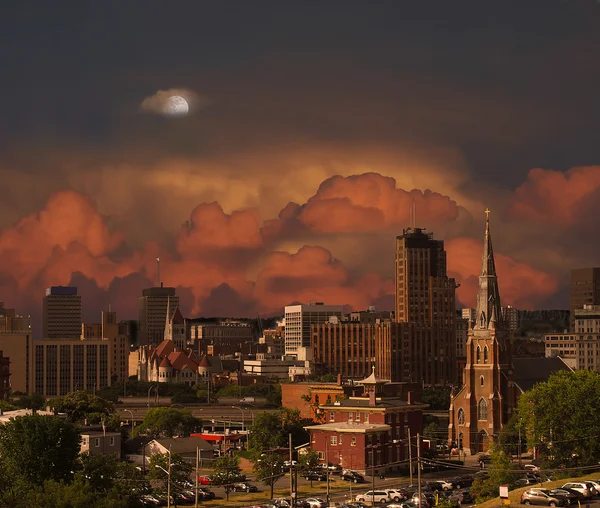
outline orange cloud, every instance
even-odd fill
[[[411,208],[415,202],[419,223],[430,227],[435,224],[456,220],[459,214],[459,205],[447,196],[428,190],[423,192],[419,190],[406,191],[396,187],[396,179],[375,173],[367,173],[348,177],[336,176],[329,178],[322,183],[315,195],[308,200],[298,213],[298,220],[315,232],[325,233],[340,232],[371,232],[404,227],[410,223]]]
[[[518,219],[525,219],[537,222],[566,227],[573,225],[582,219],[582,215],[587,212],[588,199],[596,200],[600,187],[600,166],[575,167],[566,172],[540,169],[533,169],[529,172],[527,180],[515,190],[515,194],[508,206],[508,212],[511,217]]]
[[[536,305],[557,291],[559,283],[556,276],[536,269],[524,263],[520,263],[509,257],[495,252],[494,255],[499,284],[501,300],[503,305],[511,305],[517,308],[526,310],[536,308]],[[482,254],[483,246],[482,242],[471,238],[456,238],[446,242],[446,247],[449,276],[454,277],[461,286],[457,290],[457,297],[465,305],[471,307],[475,306],[482,261]]]

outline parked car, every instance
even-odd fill
[[[393,502],[397,503],[408,498],[408,496],[406,492],[400,489],[384,489],[387,493],[389,497]]]
[[[596,494],[592,491],[595,490],[591,484],[580,482],[571,482],[563,485],[561,488],[566,489],[572,489],[579,492],[586,498],[591,498]]]
[[[448,481],[452,484],[453,488],[459,489],[469,487],[473,484],[474,479],[470,476],[460,476],[458,477],[452,478],[452,479]]]
[[[453,486],[450,482],[442,480],[436,480],[438,481],[428,482],[428,484],[433,491],[437,491],[435,490],[442,491],[447,491],[452,490]]]
[[[468,489],[458,490],[449,495],[449,499],[451,502],[461,504],[468,504],[474,501]]]
[[[534,485],[538,483],[538,481],[528,478],[521,478],[515,481],[515,487],[517,487],[517,488],[526,486],[530,485]]]
[[[596,495],[600,494],[600,484],[598,481],[592,480],[587,480],[586,483],[590,484],[594,487],[593,488],[595,491],[594,495]]]
[[[537,472],[541,471],[539,467],[534,465],[535,464],[527,464],[523,466],[523,469],[527,471]]]
[[[554,507],[565,506],[566,502],[565,498],[554,497],[549,495],[547,490],[538,488],[528,489],[522,493],[520,501],[521,504],[530,505],[541,505]]]
[[[327,476],[326,472],[318,471],[308,471],[303,474],[304,478],[308,481],[325,481],[327,480]]]
[[[342,479],[346,481],[350,481],[354,483],[365,483],[365,479],[362,475],[355,471],[344,471],[342,474]]]
[[[391,501],[386,491],[378,490],[373,491],[367,491],[366,493],[357,495],[355,499],[358,501],[363,502],[386,503]]]
[[[142,503],[145,506],[160,506],[161,504],[159,500],[153,496],[148,494],[144,495],[142,495],[140,499]]]
[[[211,480],[210,476],[206,475],[198,477],[198,483],[202,485],[209,485],[211,484]]]
[[[482,454],[478,456],[478,462],[480,462],[482,461],[487,464],[487,463],[491,463],[491,458],[489,455],[485,454]]]
[[[552,489],[547,492],[551,497],[564,498],[566,502],[565,504],[573,504],[579,502],[579,495],[574,493],[574,492],[563,489]]]
[[[324,500],[320,498],[308,498],[304,500],[310,507],[311,508],[326,508],[328,503]]]
[[[202,496],[201,498],[206,500],[215,499],[215,493],[210,490],[210,489],[203,487],[199,487],[198,490],[199,497]]]
[[[246,482],[238,482],[240,483],[235,483],[233,486],[233,490],[236,492],[258,492],[258,488],[254,485],[252,485]]]
[[[328,464],[330,465],[322,464],[321,467],[326,470],[327,470],[328,468],[330,476],[332,474],[341,474],[342,472],[342,468],[340,465]]]

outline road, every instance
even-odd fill
[[[239,425],[243,420],[244,426],[251,425],[255,414],[262,412],[275,412],[279,409],[246,408],[242,410],[238,407],[219,405],[200,405],[186,406],[174,404],[170,407],[185,409],[191,412],[193,416],[197,417],[203,420],[207,426],[211,420],[215,420],[216,427],[222,426],[224,422],[233,422],[228,427]],[[148,410],[147,406],[120,405],[116,408],[121,421],[128,422],[132,420],[139,423],[143,420]],[[151,403],[151,407],[161,407],[159,406],[153,406]]]

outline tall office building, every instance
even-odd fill
[[[42,338],[47,339],[79,339],[81,334],[82,314],[81,296],[77,295],[77,287],[58,286],[54,286],[46,289],[46,294],[43,300],[43,333]]]
[[[165,324],[167,320],[167,307],[174,309],[179,306],[179,298],[174,287],[164,287],[161,282],[161,287],[156,287],[144,289],[142,295],[139,299],[139,318],[138,345],[158,345],[164,340],[165,328]]]
[[[575,309],[583,309],[584,305],[600,305],[600,268],[589,268],[575,269],[571,270],[570,279],[570,317],[571,331],[575,333]]]
[[[402,377],[405,381],[421,381],[428,385],[442,385],[456,382],[456,338],[455,279],[448,278],[446,268],[446,255],[443,241],[434,239],[432,233],[427,233],[422,228],[408,228],[396,239],[396,293],[395,316],[397,324],[410,326],[408,334],[402,333],[409,339],[403,341],[401,366],[404,371]]]
[[[24,317],[17,314],[15,309],[9,309],[4,307],[4,303],[0,301],[0,349],[5,357],[8,357],[10,361],[10,390],[29,393],[30,360],[31,325],[29,317]]]
[[[312,302],[307,305],[294,305],[285,307],[285,354],[295,355],[299,355],[302,348],[310,348],[311,344],[312,325],[327,323],[332,315],[342,319],[343,313],[343,306],[326,305],[322,302]]]

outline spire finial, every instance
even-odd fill
[[[489,222],[489,216],[490,212],[489,208],[486,208],[485,210],[486,218],[486,222],[490,223]]]
[[[372,372],[374,375],[375,371],[375,364],[373,364],[372,367]]]

